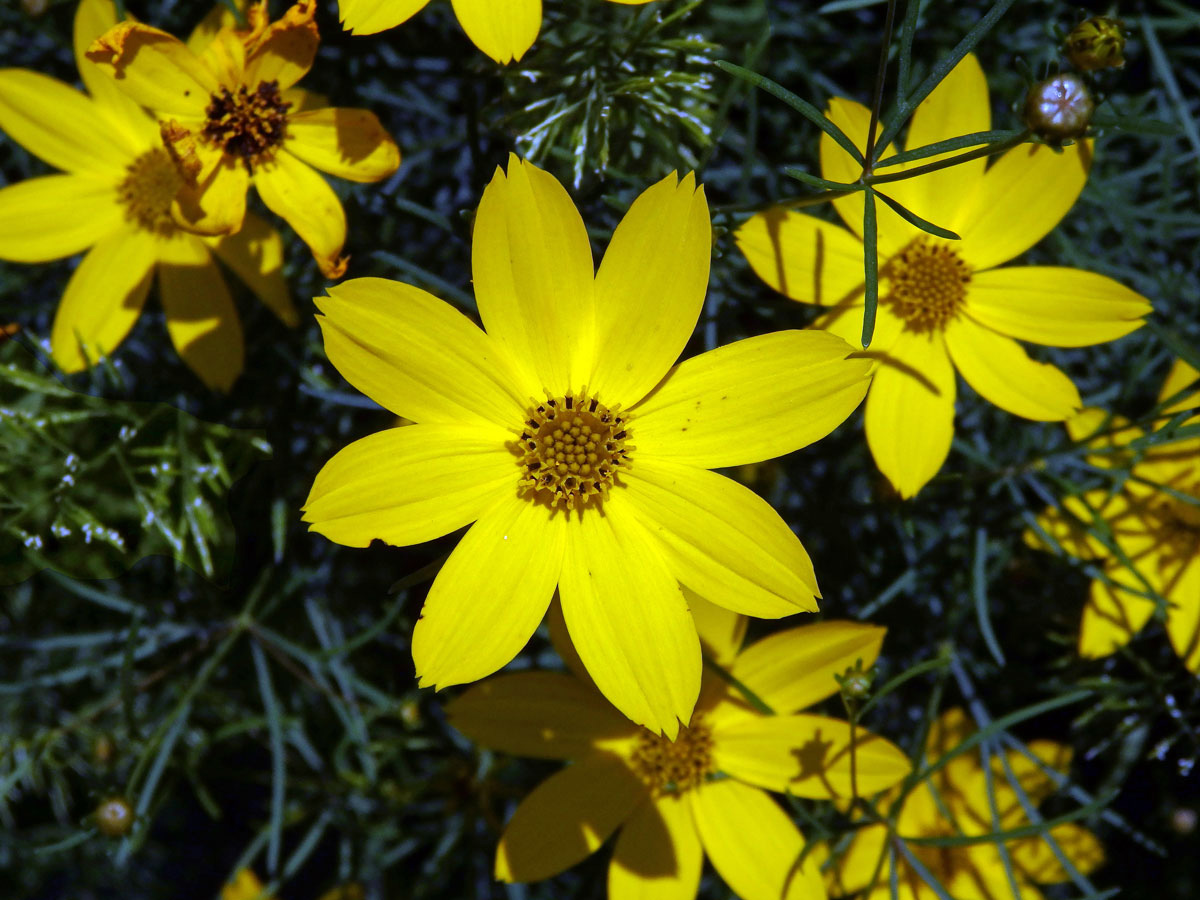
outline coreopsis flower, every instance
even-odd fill
[[[689,594],[701,637],[711,657],[775,713],[766,714],[748,703],[743,693],[707,670],[700,703],[674,741],[622,718],[599,694],[576,657],[556,617],[551,617],[551,634],[573,673],[525,672],[500,675],[468,690],[446,708],[455,728],[488,748],[512,754],[570,761],[570,765],[540,784],[520,805],[505,828],[496,853],[495,874],[500,880],[525,882],[547,878],[581,861],[619,830],[607,876],[610,900],[661,896],[684,900],[695,897],[705,854],[735,894],[745,900],[825,897],[815,855],[798,866],[805,838],[767,791],[809,798],[847,798],[879,792],[902,780],[910,770],[906,756],[887,740],[856,726],[852,751],[849,722],[800,711],[838,692],[837,676],[860,661],[868,667],[879,654],[884,628],[834,620],[779,632],[742,649],[746,619]]]
[[[1113,340],[1140,327],[1151,307],[1147,300],[1108,277],[1082,270],[1048,266],[995,268],[1029,249],[1058,224],[1073,204],[1086,180],[1092,146],[1081,142],[1057,152],[1046,146],[1021,145],[988,164],[981,158],[878,188],[918,216],[961,235],[959,242],[937,238],[917,228],[881,202],[877,202],[879,297],[874,335],[869,352],[878,361],[865,409],[865,434],[877,466],[904,498],[914,496],[938,471],[947,457],[953,436],[957,370],[981,396],[1016,416],[1043,421],[1066,420],[1082,405],[1075,385],[1056,367],[1030,359],[1016,339],[1058,347],[1078,347]],[[779,207],[754,216],[737,231],[737,242],[758,276],[791,299],[830,308],[814,323],[861,347],[864,301],[862,224],[864,200],[858,193],[832,201],[847,228]],[[973,55],[966,56],[915,111],[906,141],[909,150],[992,127],[986,78]],[[870,111],[853,101],[835,97],[827,114],[858,147],[865,147]],[[823,134],[820,149],[823,178],[842,183],[858,182],[862,168],[834,141]],[[930,164],[943,156],[881,169],[888,172]]]
[[[249,216],[239,234],[206,239],[180,230],[168,212],[182,181],[161,142],[156,124],[83,55],[91,40],[117,23],[112,0],[83,0],[77,10],[74,28],[75,56],[87,95],[40,73],[19,69],[0,70],[0,130],[63,173],[37,177],[0,189],[0,258],[25,263],[43,262],[88,251],[70,278],[53,322],[51,344],[54,359],[65,372],[77,372],[116,349],[139,317],[156,273],[169,336],[186,364],[209,386],[227,391],[241,371],[244,357],[242,331],[234,304],[215,258],[227,265],[285,324],[296,325],[297,316],[281,273],[282,245],[278,233],[258,217]]]
[[[502,64],[520,60],[537,38],[542,20],[542,0],[452,0],[453,9],[461,27],[477,48],[496,61]],[[428,4],[429,0],[338,0],[339,14],[345,28],[355,34],[374,34],[400,25],[419,12]],[[643,5],[653,0],[608,0],[623,5]]]
[[[1126,645],[1148,622],[1160,601],[1165,601],[1165,625],[1173,649],[1191,672],[1200,673],[1200,437],[1162,443],[1138,453],[1129,445],[1145,437],[1146,431],[1102,410],[1089,408],[1066,423],[1072,437],[1095,450],[1087,459],[1095,466],[1112,467],[1132,463],[1131,471],[1116,490],[1098,489],[1064,499],[1061,509],[1049,509],[1039,517],[1039,524],[1067,554],[1102,565],[1101,575],[1093,579],[1081,623],[1077,652],[1088,659],[1106,656]],[[1200,391],[1186,393],[1200,378],[1196,370],[1180,359],[1174,365],[1159,394],[1164,419],[1200,408]],[[1042,549],[1052,549],[1040,536],[1029,530],[1026,542]],[[1099,537],[1106,530],[1108,542]],[[1188,424],[1200,423],[1198,416]]]
[[[836,897],[857,894],[867,900],[936,900],[940,895],[891,844],[909,839],[976,837],[1017,830],[1033,825],[1019,791],[1034,808],[1056,790],[1056,779],[1046,771],[1064,774],[1071,764],[1071,748],[1051,741],[1032,741],[1027,747],[1041,764],[1014,750],[990,758],[990,780],[979,750],[959,754],[904,796],[892,834],[885,823],[870,824],[856,831],[852,842],[828,872],[829,893]],[[1040,898],[1036,885],[1059,883],[1070,877],[1045,837],[1035,836],[940,845],[909,842],[906,848],[939,883],[944,892],[957,900],[996,900],[1003,897]],[[1093,833],[1080,825],[1068,823],[1052,826],[1047,833],[1077,871],[1087,874],[1104,862],[1103,848]],[[926,757],[931,764],[968,738],[975,729],[960,708],[945,711],[931,729]],[[877,808],[887,810],[901,795],[897,787],[877,801]],[[1000,847],[1010,862],[1013,878],[1011,882]],[[893,859],[898,893],[891,886]]]
[[[163,143],[175,161],[183,182],[170,211],[179,226],[203,234],[236,233],[244,219],[247,188],[252,183],[267,207],[287,221],[310,248],[324,275],[334,280],[345,272],[346,215],[336,194],[314,168],[356,182],[374,182],[391,175],[399,166],[399,150],[373,113],[357,108],[296,109],[285,93],[310,70],[319,43],[314,0],[299,0],[277,22],[268,21],[265,0],[248,8],[248,29],[220,28],[201,52],[159,29],[126,20],[96,39],[86,56],[111,75],[125,94],[160,117]]]
[[[551,175],[513,156],[487,187],[474,222],[472,278],[484,331],[448,304],[413,286],[381,279],[353,279],[318,301],[327,356],[348,381],[390,411],[418,423],[365,437],[339,452],[318,474],[304,509],[310,528],[344,545],[365,547],[375,538],[397,546],[421,543],[473,523],[432,583],[411,643],[420,684],[439,688],[480,679],[509,662],[533,635],[557,588],[574,642],[601,691],[632,720],[672,736],[691,715],[700,685],[701,653],[681,582],[723,607],[769,619],[816,608],[817,585],[809,557],[792,531],[767,503],[733,481],[708,471],[785,454],[827,434],[855,408],[865,391],[870,362],[848,358],[853,348],[829,333],[789,331],[748,338],[671,367],[692,334],[706,293],[711,249],[709,207],[693,176],[670,175],[640,195],[617,228],[597,273],[583,221],[563,187]]]

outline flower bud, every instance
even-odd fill
[[[120,837],[126,835],[132,828],[134,817],[134,813],[124,798],[117,796],[106,798],[95,810],[94,817],[96,825],[102,834],[111,837]]]
[[[1027,94],[1024,111],[1025,122],[1032,131],[1048,142],[1060,142],[1067,139],[1080,137],[1086,133],[1094,110],[1094,102],[1088,89],[1082,78],[1075,74],[1063,73],[1033,85]]]
[[[1123,51],[1126,41],[1121,21],[1108,17],[1098,16],[1087,19],[1075,26],[1068,35],[1064,43],[1065,52],[1071,65],[1082,71],[1092,71],[1105,68],[1118,68],[1124,65]]]

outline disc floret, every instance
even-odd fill
[[[125,177],[117,186],[118,198],[128,220],[157,233],[165,235],[175,232],[176,227],[170,215],[171,203],[184,182],[170,156],[164,149],[154,148],[140,155],[127,167]]]
[[[696,713],[688,727],[681,728],[676,739],[672,741],[661,734],[643,728],[630,760],[633,769],[655,796],[673,792],[681,793],[699,785],[716,771],[713,755],[713,733],[703,714]]]
[[[885,298],[896,315],[904,320],[907,331],[926,332],[939,330],[956,317],[966,296],[972,270],[948,244],[930,242],[926,237],[917,237],[887,263],[883,273],[890,279],[890,290]]]
[[[230,155],[242,159],[248,168],[270,159],[285,137],[287,113],[292,104],[283,100],[277,80],[260,82],[252,92],[243,84],[234,91],[225,86],[212,95],[202,130],[204,138]]]

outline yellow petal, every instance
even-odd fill
[[[695,627],[684,599],[657,547],[615,491],[605,502],[603,516],[590,509],[570,520],[559,588],[563,614],[573,644],[597,687],[619,710],[635,722],[674,739],[680,724],[689,722],[700,687],[702,658]]]
[[[1085,493],[1082,497],[1064,497],[1060,508],[1048,508],[1036,518],[1039,524],[1063,551],[1079,559],[1090,559],[1103,558],[1109,554],[1108,550],[1087,527],[1093,520],[1093,510],[1102,517],[1108,509],[1120,495],[1114,495],[1105,488]],[[1057,547],[1044,541],[1030,529],[1025,536],[1027,545],[1050,552],[1057,552]]]
[[[118,24],[93,42],[86,52],[87,58],[116,80],[120,88],[138,104],[160,113],[202,119],[211,96],[221,87],[216,77],[180,40],[161,30],[135,22],[126,21]]]
[[[499,675],[473,687],[447,705],[446,712],[451,724],[470,739],[490,749],[519,756],[558,759],[582,758],[598,749],[616,749],[637,736],[638,728],[617,712],[594,688],[567,674],[552,672],[522,672]]]
[[[818,316],[809,327],[813,330],[827,331],[839,337],[857,350],[862,349],[862,337],[865,308],[862,298],[841,304]],[[881,304],[877,309],[877,316],[867,358],[877,358],[880,353],[887,354],[907,330],[905,321],[892,313],[887,304]]]
[[[727,667],[733,663],[743,642],[748,622],[747,618],[726,608],[710,602],[685,587],[684,594],[690,609],[704,652],[717,662]]]
[[[315,57],[320,40],[318,28],[314,19],[316,12],[316,0],[300,0],[288,7],[282,16],[268,25],[248,49],[244,76],[245,84],[252,88],[262,82],[274,81],[282,91],[290,88],[308,72]]]
[[[399,149],[374,114],[366,110],[345,108],[323,108],[288,116],[285,148],[293,155],[317,169],[355,182],[374,182],[394,174],[400,163]]]
[[[203,54],[219,32],[223,29],[228,29],[232,30],[238,27],[237,20],[231,8],[223,3],[219,3],[211,8],[190,32],[185,42],[186,46],[197,56]],[[244,12],[246,4],[244,0],[238,0],[238,5]]]
[[[628,487],[619,497],[634,511],[649,534],[656,538],[657,549],[674,577],[711,602],[748,615],[773,618],[816,609],[817,585],[811,561],[796,535],[769,505],[747,488],[727,478],[704,469],[653,459],[636,459],[628,471],[621,474]]]
[[[1032,360],[1017,342],[965,317],[961,317],[947,324],[945,341],[954,365],[964,378],[981,396],[1010,413],[1037,421],[1054,421],[1067,419],[1081,408],[1082,402],[1074,385],[1066,375],[1053,365]]]
[[[1143,317],[1153,312],[1150,304],[1145,298],[1108,277],[1082,270],[1057,267],[1011,267],[977,273],[969,286],[965,309],[972,318],[1002,334],[1022,340],[1059,347],[1078,347],[1114,340],[1143,326]]]
[[[266,206],[288,222],[309,248],[326,278],[336,280],[344,275],[348,260],[342,253],[346,237],[346,217],[340,201],[323,177],[306,164],[285,151],[279,151],[272,163],[261,167],[254,174],[254,184]]]
[[[503,64],[520,60],[536,39],[539,31],[542,17],[541,0],[452,0],[454,11],[462,28],[475,46],[497,62]]]
[[[697,188],[692,172],[679,181],[674,172],[642,193],[634,202],[617,227],[600,266],[595,282],[596,358],[588,386],[607,403],[628,407],[640,400],[661,380],[691,337],[703,306],[712,250],[710,217],[703,187]]]
[[[271,896],[264,894],[264,887],[253,871],[247,868],[241,868],[235,874],[233,880],[222,886],[221,900],[272,900]]]
[[[246,198],[250,177],[241,161],[233,158],[223,158],[196,184],[185,183],[171,203],[171,215],[179,227],[196,234],[214,236],[237,232],[244,223]]]
[[[845,621],[826,621],[779,632],[757,641],[743,650],[732,667],[733,675],[760,697],[779,715],[806,708],[836,693],[839,689],[833,675],[840,675],[861,660],[864,669],[869,668],[878,657],[886,629],[876,626]]]
[[[630,432],[639,454],[707,468],[728,467],[782,456],[828,435],[852,413],[868,391],[872,362],[866,358],[847,359],[855,349],[840,338],[821,330],[792,331],[750,337],[705,353],[677,365],[644,402],[630,410]]]
[[[565,768],[544,781],[522,801],[502,834],[496,854],[495,877],[504,882],[537,881],[554,875],[580,862],[597,849],[633,812],[639,803],[646,799],[648,789],[617,756],[596,755]]]
[[[338,0],[339,16],[344,28],[357,35],[372,34],[398,26],[425,7],[430,0]]]
[[[284,323],[293,327],[299,324],[299,317],[282,273],[283,247],[279,232],[257,215],[247,212],[241,229],[235,234],[209,240],[209,245],[223,263]]]
[[[413,286],[384,279],[361,277],[329,289],[330,299],[316,298],[326,351],[332,363],[352,385],[392,412],[421,423],[474,423],[497,426],[515,432],[525,418],[525,399],[512,391],[511,363],[505,350],[449,304]]]
[[[756,274],[775,290],[798,302],[830,306],[860,298],[864,291],[863,259],[864,247],[860,238],[838,225],[780,207],[776,207],[752,216],[735,233],[737,244]]]
[[[167,328],[173,344],[183,360],[208,387],[227,393],[242,371],[244,363],[244,346],[241,325],[227,287],[217,267],[205,251],[206,264],[186,266],[162,263],[158,267],[160,296],[166,314]]]
[[[890,869],[888,862],[888,834],[887,825],[880,823],[857,829],[850,845],[837,861],[831,881],[831,892],[838,896],[843,896],[861,891],[872,885],[888,886]]]
[[[805,841],[789,817],[760,789],[743,784],[733,778],[706,783],[687,793],[704,849],[717,871],[734,893],[744,900],[824,900],[826,892],[814,858],[808,857],[802,866],[797,866]]]
[[[472,269],[479,312],[487,333],[510,349],[514,358],[529,374],[521,380],[525,396],[541,399],[548,393],[555,396],[584,387],[591,362],[593,339],[593,264],[585,226],[569,195],[554,177],[531,164],[510,155],[507,174],[499,167],[485,190],[476,216],[472,238]]]
[[[157,125],[135,102],[125,95],[112,77],[86,58],[86,51],[94,40],[117,24],[116,12],[113,0],[82,0],[76,11],[73,30],[74,56],[83,83],[102,114],[106,115],[112,125],[126,131],[133,142],[131,149],[137,146],[148,149],[156,139]]]
[[[482,514],[452,552],[431,587],[413,632],[412,651],[420,686],[438,688],[479,680],[504,666],[525,646],[546,613],[562,566],[566,527],[561,517],[552,520],[545,508],[510,495]]]
[[[1032,805],[1037,806],[1058,789],[1058,781],[1046,772],[1046,768],[1065,777],[1071,766],[1073,754],[1071,746],[1048,740],[1034,740],[1025,746],[1038,761],[1031,759],[1019,750],[1013,749],[1006,752],[1004,761],[997,755],[991,756],[991,765],[996,785],[1006,791],[1010,796],[1011,809],[1004,809],[998,801],[997,805],[999,813],[1010,816],[1014,811],[1020,814],[1022,824],[1028,821],[1019,797],[1011,787],[1014,782],[1022,788]],[[982,784],[983,791],[976,802],[979,811],[990,821],[991,814],[990,803],[986,796],[986,784]]]
[[[1144,591],[1144,586],[1134,573],[1114,561],[1105,571],[1110,580],[1116,583],[1111,585],[1100,578],[1093,579],[1087,604],[1081,621],[1078,651],[1084,658],[1098,658],[1109,655],[1127,644],[1145,625],[1153,613],[1155,605],[1152,600],[1123,589],[1120,585],[1127,585],[1139,591]]]
[[[88,175],[65,174],[32,178],[0,189],[0,258],[16,262],[32,263],[52,260],[78,253],[118,230],[123,230],[124,215],[111,181]]]
[[[107,179],[115,185],[139,150],[123,131],[114,128],[110,120],[102,114],[98,105],[78,91],[57,80],[33,71],[15,69],[0,69],[0,128],[13,140],[52,166],[72,173],[87,174]]]
[[[1045,145],[1025,144],[1012,149],[993,162],[966,202],[957,231],[963,240],[955,247],[975,270],[992,268],[1023,253],[1053,229],[1072,207],[1086,181],[1092,154],[1089,140],[1064,148],[1061,153]]]
[[[867,440],[876,464],[904,499],[914,496],[940,469],[949,451],[954,429],[955,375],[941,335],[906,332],[894,344],[875,373],[866,404],[864,420]]]
[[[1158,401],[1162,403],[1175,396],[1200,379],[1200,373],[1194,368],[1182,359],[1175,359],[1158,395]],[[1200,392],[1183,397],[1168,407],[1167,412],[1176,412],[1193,408],[1200,404]]]
[[[577,680],[594,688],[595,686],[570,638],[562,612],[561,602],[556,594],[549,608],[546,619],[547,629],[552,645],[567,669]]]
[[[1167,615],[1166,626],[1171,643],[1177,655],[1192,673],[1200,673],[1200,556],[1193,555],[1191,559],[1185,562],[1178,575],[1172,579],[1169,589],[1164,592],[1170,604]]]
[[[95,243],[72,275],[55,316],[51,337],[52,355],[60,368],[69,373],[81,371],[101,357],[111,354],[128,333],[139,316],[150,286],[155,256],[154,237],[149,231],[122,229]]]
[[[304,507],[304,519],[312,530],[342,545],[366,548],[374,538],[395,546],[411,545],[434,539],[473,522],[500,498],[513,490],[518,474],[514,456],[504,447],[504,432],[472,425],[421,424],[389,429],[361,438],[338,452],[319,472]]]
[[[688,802],[678,794],[667,793],[642,803],[620,830],[608,872],[608,900],[694,900],[698,890],[703,860],[703,852]]]
[[[867,796],[886,789],[897,783],[912,771],[907,756],[892,743],[861,728],[856,729],[852,753],[849,722],[827,717],[801,714],[747,717],[718,727],[714,732],[714,759],[719,770],[745,782],[777,792],[812,798],[848,798],[853,796],[852,785],[857,785],[857,796]]]
[[[1013,864],[1025,879],[1044,884],[1054,884],[1071,879],[1046,840],[1038,837],[1009,842],[1006,846]],[[1067,822],[1050,829],[1049,834],[1077,870],[1086,876],[1104,863],[1104,850],[1096,836],[1086,828]]]

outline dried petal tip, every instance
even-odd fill
[[[1034,84],[1027,94],[1024,112],[1025,122],[1031,130],[1047,142],[1054,143],[1083,136],[1088,129],[1094,109],[1094,102],[1087,86],[1080,76],[1069,73],[1064,73]]]
[[[1076,25],[1068,35],[1064,43],[1064,49],[1069,61],[1076,69],[1088,72],[1106,68],[1119,68],[1124,66],[1123,52],[1126,40],[1122,23],[1114,18],[1099,16],[1090,18]]]

